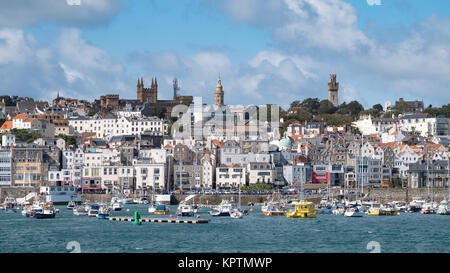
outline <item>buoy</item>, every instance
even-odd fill
[[[197,218],[200,218],[200,215],[197,215]]]
[[[142,223],[140,221],[141,217],[139,212],[135,211],[137,212],[134,212],[134,214],[132,224],[135,225],[141,225]]]
[[[125,210],[128,212],[129,210],[130,209]]]
[[[171,213],[169,217],[172,218],[175,216],[172,214]]]
[[[252,207],[250,210],[252,213],[254,211]]]

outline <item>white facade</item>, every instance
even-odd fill
[[[1,149],[0,152],[0,186],[10,186],[11,184],[11,169],[12,165],[11,154],[11,150],[9,149]]]

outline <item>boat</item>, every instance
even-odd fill
[[[139,197],[141,198],[137,198],[133,200],[134,204],[149,204],[150,202],[148,198],[146,197]]]
[[[407,212],[420,212],[422,208],[422,207],[426,202],[426,201],[419,197],[413,197],[413,199],[409,204],[407,207]]]
[[[322,199],[317,207],[317,213],[320,214],[331,214],[333,211],[333,204],[329,202],[328,198],[322,198]]]
[[[51,202],[56,205],[66,205],[72,201],[76,203],[81,203],[81,197],[78,193],[78,188],[71,186],[47,186],[45,187],[40,187],[40,194],[44,196],[46,202]]]
[[[40,219],[55,218],[56,212],[53,203],[49,202],[45,203],[40,202],[36,202],[26,211],[25,216],[29,219]]]
[[[209,213],[212,216],[230,216],[230,212],[234,209],[234,205],[228,200],[224,199],[218,206],[213,207]]]
[[[77,216],[88,215],[88,210],[86,210],[85,206],[76,206],[73,210],[74,215]]]
[[[130,198],[125,198],[121,200],[122,204],[125,204],[123,205],[128,204],[135,204],[134,200]]]
[[[289,218],[316,218],[317,214],[317,211],[313,202],[306,202],[302,201],[304,202],[295,203],[295,205],[294,210],[290,210],[286,212],[286,217]]]
[[[346,210],[345,206],[342,204],[336,204],[332,210],[333,215],[338,215],[336,216],[344,215],[344,214]]]
[[[239,219],[243,218],[243,213],[238,209],[236,209],[231,212],[230,213],[230,217],[234,219]]]
[[[178,208],[176,214],[177,216],[186,217],[190,217],[194,216],[194,208],[190,205],[183,202],[178,206]]]
[[[399,212],[403,212],[403,213],[407,211],[407,206],[405,202],[399,201],[394,201],[390,203],[394,208],[395,209],[399,211]]]
[[[114,211],[122,211],[124,209],[122,203],[118,202],[115,202],[111,204],[111,210]]]
[[[166,205],[160,204],[158,205],[157,205],[155,209],[154,214],[161,215],[161,214],[165,214],[169,213],[170,210],[169,209]]]
[[[5,213],[13,213],[17,212],[17,206],[16,199],[10,196],[6,197],[4,202],[2,206],[2,207],[5,211]]]
[[[433,202],[427,202],[422,206],[421,213],[424,214],[436,214],[437,210],[437,204]]]
[[[437,214],[442,215],[450,215],[450,201],[444,199],[444,200],[441,201],[437,209]]]
[[[97,218],[100,219],[108,219],[110,215],[110,209],[105,205],[101,205],[103,206],[99,206],[98,212],[97,214]]]
[[[344,216],[349,217],[361,217],[365,214],[357,207],[359,206],[355,205],[354,206],[348,207],[344,213]]]
[[[263,214],[267,216],[284,216],[285,214],[285,208],[280,202],[276,202],[272,201],[270,202],[268,202],[263,205],[262,210]]]
[[[372,205],[366,213],[369,216],[392,216],[400,214],[398,213],[400,212],[391,205],[392,204],[387,204],[373,203]]]
[[[72,210],[75,208],[75,202],[74,201],[70,201],[67,206],[67,209]]]
[[[88,215],[90,217],[96,217],[98,215],[100,206],[97,204],[92,204],[89,206]]]
[[[154,213],[156,209],[157,205],[158,204],[154,201],[151,202],[153,203],[149,206],[148,211],[150,213]]]

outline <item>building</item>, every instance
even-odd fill
[[[48,163],[44,161],[44,148],[40,148],[35,146],[26,147],[19,147],[17,146],[11,149],[12,167],[11,171],[12,179],[11,186],[32,186],[34,187],[47,186],[48,170]]]
[[[251,162],[247,164],[247,169],[249,178],[248,179],[249,185],[262,183],[265,184],[273,184],[274,182],[274,168],[273,163],[267,162]]]
[[[238,189],[240,184],[240,187],[247,185],[247,171],[244,165],[240,164],[234,164],[229,166],[222,164],[216,168],[216,188],[221,189]]]
[[[310,164],[306,163],[298,162],[297,164],[293,165],[284,165],[283,168],[283,176],[287,184],[291,186],[294,185],[298,185],[302,184],[311,183],[312,179],[312,169]]]
[[[415,113],[422,112],[424,109],[424,105],[423,101],[417,101],[419,100],[411,101],[406,101],[402,98],[400,98],[399,101],[396,101],[395,106],[396,107],[400,105],[400,104],[404,104],[408,106],[407,112],[411,112]]]
[[[0,149],[0,186],[10,186],[12,182],[12,171],[11,173],[12,164],[11,149],[7,148],[8,149]]]
[[[338,95],[339,83],[336,82],[336,74],[330,74],[330,81],[328,84],[328,101],[329,101],[336,107],[340,106],[339,105],[338,100]]]

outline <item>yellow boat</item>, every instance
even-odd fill
[[[389,205],[373,204],[369,209],[366,214],[369,216],[392,216],[397,215],[400,213]]]
[[[166,214],[169,213],[169,208],[167,206],[163,205],[157,205],[155,210],[154,213],[154,214],[158,214],[158,215],[162,214]]]
[[[317,211],[313,202],[301,202],[295,204],[295,208],[294,210],[290,210],[286,213],[286,217],[289,218],[316,218],[317,214]]]

